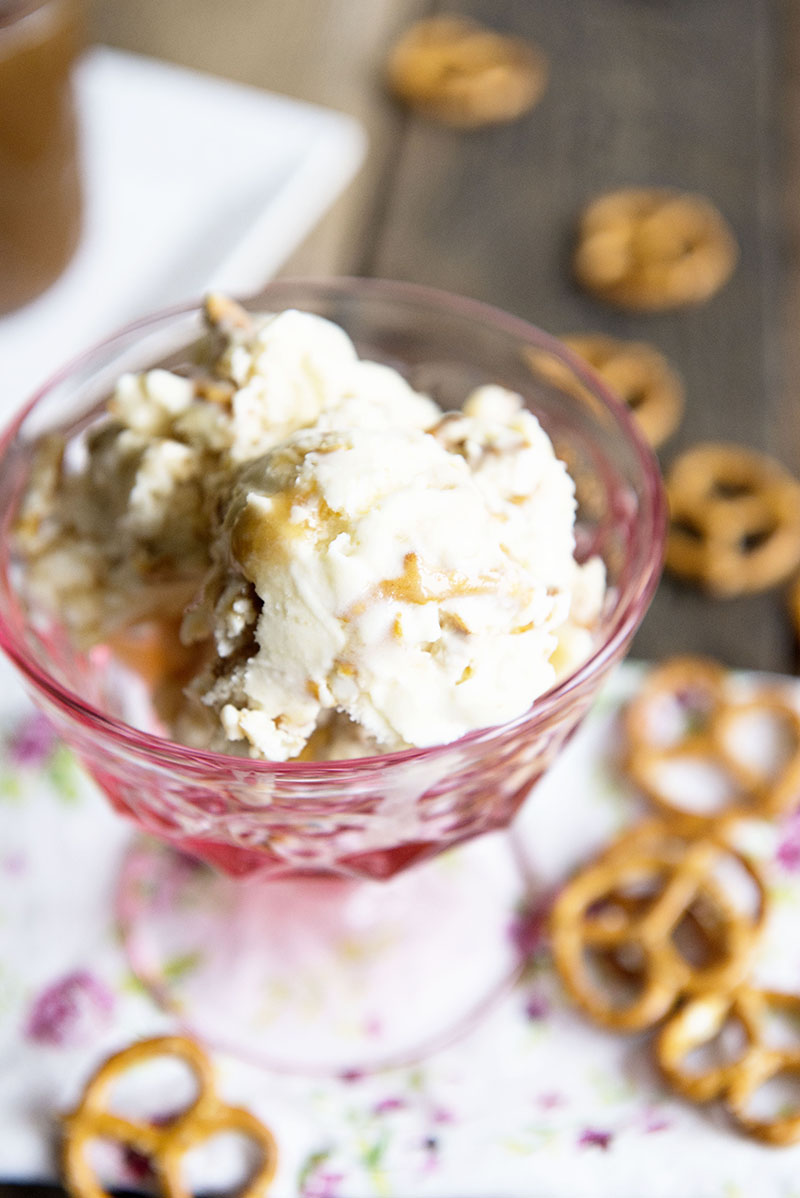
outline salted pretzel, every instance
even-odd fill
[[[589,363],[617,396],[629,407],[643,435],[652,447],[659,447],[679,425],[684,405],[684,388],[680,378],[660,351],[645,343],[624,341],[600,334],[569,335],[563,339],[565,344]]]
[[[800,483],[779,462],[766,455],[735,444],[702,443],[681,454],[665,477],[671,520],[666,551],[666,567],[676,575],[699,584],[717,596],[730,596],[762,590],[786,580],[800,563]]]
[[[612,304],[636,310],[662,310],[701,302],[713,296],[732,274],[738,255],[736,241],[725,219],[712,203],[701,196],[668,189],[627,188],[602,195],[589,204],[580,220],[573,267],[577,281],[587,290]]]
[[[771,1118],[757,1118],[749,1112],[756,1093],[775,1077],[785,1074],[800,1079],[800,1044],[790,1048],[769,1045],[765,1024],[770,1013],[786,1015],[795,1022],[800,1018],[800,997],[792,994],[743,986],[730,993],[708,993],[694,998],[681,1007],[662,1028],[656,1042],[656,1056],[663,1075],[676,1091],[696,1102],[721,1100],[732,1119],[746,1134],[775,1145],[787,1145],[800,1141],[800,1107],[788,1114],[780,1113]],[[736,1026],[742,1045],[733,1058],[714,1062],[701,1070],[690,1067],[691,1054],[711,1044],[727,1026]]]
[[[762,687],[746,700],[731,696],[726,671],[716,662],[699,657],[683,656],[674,658],[653,669],[623,714],[626,745],[624,764],[627,773],[648,800],[666,814],[677,814],[700,828],[723,817],[774,817],[800,798],[800,715],[777,688]],[[724,805],[709,813],[690,811],[678,803],[662,781],[665,768],[680,762],[709,763],[727,780],[729,793]],[[768,719],[781,736],[786,748],[782,759],[773,770],[759,769],[737,752],[738,732],[751,716]]]
[[[547,79],[547,63],[541,52],[525,39],[503,35],[462,16],[440,16],[423,20],[413,25],[394,47],[389,58],[387,71],[390,88],[399,99],[430,117],[455,126],[472,127],[516,119],[535,105],[544,90]]]
[[[711,832],[697,839],[686,826],[654,820],[646,822],[618,841],[568,883],[555,902],[551,918],[552,949],[556,966],[569,995],[595,1021],[617,1031],[639,1031],[654,1025],[669,1013],[681,996],[734,987],[742,981],[764,923],[767,898],[760,874],[748,859]],[[713,930],[714,951],[699,961],[682,949],[681,933],[688,920],[700,920],[700,926]],[[592,972],[589,953],[627,970],[636,984],[633,994],[618,995],[615,987]],[[756,901],[751,911],[744,910],[734,902],[722,871],[732,869],[747,879]]]
[[[178,1036],[168,1036],[138,1042],[110,1057],[89,1081],[77,1109],[64,1118],[62,1157],[64,1185],[73,1198],[108,1198],[87,1158],[87,1149],[94,1140],[113,1141],[133,1149],[148,1159],[163,1198],[190,1198],[181,1180],[182,1159],[198,1145],[221,1132],[237,1132],[256,1146],[261,1154],[260,1165],[242,1192],[241,1198],[257,1198],[266,1193],[276,1170],[277,1152],[272,1133],[250,1111],[226,1105],[217,1096],[211,1063],[194,1041]],[[197,1095],[185,1109],[163,1124],[128,1119],[114,1113],[108,1102],[111,1089],[121,1076],[134,1067],[164,1056],[178,1058],[190,1068],[197,1085]]]

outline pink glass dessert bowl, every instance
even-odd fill
[[[474,732],[450,744],[346,761],[272,763],[201,751],[166,740],[148,714],[141,691],[104,646],[78,653],[49,614],[35,610],[25,595],[24,572],[14,557],[12,530],[20,499],[28,483],[36,444],[45,433],[75,433],[94,418],[121,372],[180,361],[182,351],[202,333],[199,307],[182,308],[139,321],[77,359],[43,388],[0,440],[0,644],[20,670],[32,694],[117,809],[145,831],[233,876],[317,873],[382,880],[455,844],[508,825],[534,783],[545,771],[586,712],[609,669],[624,655],[658,581],[663,546],[664,508],[658,467],[628,414],[590,371],[553,339],[524,322],[477,303],[402,284],[363,280],[308,282],[286,280],[274,283],[245,307],[259,311],[299,307],[327,317],[346,328],[361,355],[391,364],[445,407],[457,407],[472,387],[494,382],[521,393],[568,464],[578,489],[578,556],[602,555],[608,571],[608,597],[592,656],[511,723]]]

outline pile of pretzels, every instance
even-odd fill
[[[768,684],[742,696],[730,675],[712,660],[679,656],[654,669],[624,713],[624,770],[656,813],[624,833],[564,885],[551,914],[552,953],[563,986],[580,1009],[599,1025],[617,1032],[655,1032],[653,1047],[662,1076],[677,1093],[696,1102],[720,1101],[738,1129],[768,1144],[785,1145],[800,1142],[800,1109],[758,1112],[757,1095],[774,1078],[800,1080],[800,1034],[795,1047],[770,1040],[770,1027],[779,1020],[800,1020],[800,996],[757,987],[751,969],[770,911],[762,870],[736,844],[736,833],[744,820],[775,818],[796,802],[800,793],[800,715],[784,691]],[[676,768],[693,766],[718,777],[713,810],[681,802],[682,786],[675,786]],[[773,750],[763,761],[748,748],[747,722],[766,721]]]

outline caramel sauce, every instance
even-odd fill
[[[327,724],[315,729],[310,736],[301,752],[290,760],[303,763],[309,763],[325,759],[331,740],[331,728]]]
[[[436,571],[421,571],[417,554],[411,552],[405,555],[403,574],[396,578],[384,581],[377,589],[378,596],[383,599],[420,605],[435,600],[442,600],[471,595],[483,594],[496,588],[498,578],[488,575],[476,581],[454,572]]]
[[[279,492],[269,497],[272,505],[269,512],[248,503],[237,516],[231,532],[231,553],[246,576],[252,582],[263,567],[264,563],[275,559],[280,552],[281,537],[290,527],[289,516],[291,509],[291,499],[289,495]]]
[[[279,555],[286,557],[288,541],[294,538],[310,538],[321,544],[348,530],[348,522],[312,489],[307,491],[276,492],[269,496],[271,506],[269,510],[247,504],[238,516],[232,529],[231,546],[232,554],[250,580],[254,581],[260,566]]]
[[[78,169],[76,124],[70,74],[81,40],[80,0],[0,0],[0,314],[16,309],[42,293],[63,271],[77,246],[80,231],[81,189]]]
[[[124,664],[134,670],[153,688],[170,680],[187,681],[197,668],[198,648],[185,646],[180,640],[180,620],[167,620],[162,623],[152,621],[122,629],[106,640],[114,656]]]

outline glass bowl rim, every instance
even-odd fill
[[[473,730],[451,741],[368,756],[315,762],[273,761],[195,748],[136,728],[99,710],[48,674],[29,653],[19,648],[13,633],[0,614],[0,647],[37,690],[48,696],[57,705],[138,756],[194,771],[199,767],[246,770],[260,776],[289,775],[306,780],[409,763],[490,740],[529,725],[532,733],[546,725],[587,681],[615,658],[651,599],[659,581],[666,530],[666,502],[657,458],[637,428],[630,410],[582,359],[555,337],[532,323],[485,302],[424,285],[391,280],[350,276],[278,278],[240,301],[250,305],[284,291],[303,289],[321,294],[364,295],[436,308],[466,319],[490,324],[497,330],[551,353],[571,370],[609,412],[634,453],[644,481],[639,507],[649,518],[640,535],[648,538],[649,550],[638,578],[618,611],[607,637],[577,668],[535,699],[531,707],[510,721]],[[169,319],[198,313],[203,307],[200,299],[174,305],[135,319],[83,350],[42,383],[0,433],[0,464],[29,415],[48,394],[99,353]]]

